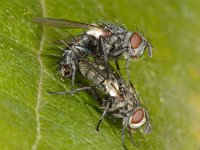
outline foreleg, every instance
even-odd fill
[[[103,119],[107,114],[109,111],[110,101],[107,102],[109,103],[107,103],[105,108],[104,109],[103,114],[102,114],[96,127],[96,130],[99,131],[99,127]]]

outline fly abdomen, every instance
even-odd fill
[[[106,74],[107,73],[104,67],[98,66],[94,64],[88,62],[80,61],[79,64],[79,69],[82,75],[89,80],[103,92],[105,92],[103,93],[112,97],[119,97],[121,96],[121,92],[120,92],[118,83],[117,81],[112,74],[109,74],[109,79],[105,78],[107,77]]]
[[[80,63],[79,61],[79,69],[82,75],[89,80],[94,84],[98,86],[104,81],[104,79],[102,75],[96,71],[92,65],[93,64],[87,63],[85,63],[81,61]]]

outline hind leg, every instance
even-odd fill
[[[91,89],[93,87],[83,87],[79,88],[72,90],[68,92],[58,92],[46,91],[51,94],[64,95],[73,95],[75,93],[82,91]]]

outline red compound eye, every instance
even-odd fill
[[[140,123],[143,119],[145,114],[144,115],[144,111],[141,107],[140,109],[136,110],[132,116],[131,121],[132,124],[136,124]]]
[[[142,37],[138,34],[140,33],[134,32],[136,33],[133,33],[130,40],[131,46],[134,50],[135,49],[139,47],[142,42]]]

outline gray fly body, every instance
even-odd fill
[[[133,87],[131,86],[126,85],[125,81],[124,80],[120,75],[115,72],[111,66],[107,67],[109,68],[108,73],[108,78],[106,74],[108,72],[107,71],[105,67],[101,65],[98,65],[94,63],[87,60],[79,60],[78,65],[79,70],[81,74],[91,82],[90,86],[87,86],[72,90],[73,91],[65,92],[51,92],[49,93],[56,94],[72,94],[85,90],[90,90],[94,92],[96,90],[102,91],[104,95],[104,99],[100,100],[101,106],[102,109],[103,107],[103,112],[96,127],[97,132],[99,130],[99,126],[103,119],[106,115],[111,115],[116,118],[120,118],[123,120],[122,125],[123,125],[122,132],[122,143],[126,150],[127,149],[124,143],[125,128],[126,129],[128,129],[128,132],[130,136],[131,141],[133,142],[132,135],[134,132],[136,130],[145,124],[146,124],[146,126],[144,130],[144,133],[150,133],[151,129],[151,126],[149,117],[148,113],[145,108],[142,107],[139,99]],[[97,94],[96,91],[95,94]]]
[[[59,68],[62,79],[66,77],[72,77],[72,84],[74,84],[75,76],[77,70],[82,76],[90,81],[90,85],[69,91],[70,92],[48,92],[54,94],[73,94],[80,91],[89,90],[93,93],[94,97],[98,97],[96,90],[102,92],[104,96],[100,101],[103,111],[96,128],[97,132],[99,130],[99,126],[103,119],[107,115],[111,115],[116,118],[121,118],[123,126],[122,131],[122,143],[125,149],[126,149],[124,142],[125,129],[128,129],[128,132],[132,141],[132,133],[145,124],[144,133],[148,133],[152,130],[148,113],[145,108],[142,107],[139,99],[134,88],[133,87],[129,78],[129,59],[136,59],[141,57],[147,48],[150,58],[152,55],[152,45],[138,32],[130,32],[125,27],[106,22],[99,21],[95,24],[89,24],[78,22],[61,19],[45,18],[37,18],[33,21],[47,25],[60,27],[83,28],[87,29],[87,31],[81,34],[76,36],[70,41],[66,43],[62,41],[66,47],[60,60]],[[122,54],[126,60],[126,65],[129,85],[128,86],[120,73],[117,60]],[[117,70],[113,69],[109,62],[113,58],[116,64]]]
[[[84,56],[89,54],[93,57],[98,61],[102,61],[108,70],[107,66],[110,59],[114,59],[116,63],[118,71],[119,70],[117,61],[119,56],[123,55],[127,62],[127,75],[129,78],[129,70],[128,72],[129,64],[129,59],[136,59],[142,56],[146,48],[148,49],[148,53],[151,58],[152,54],[152,47],[150,43],[138,32],[133,32],[129,31],[124,27],[107,22],[100,21],[95,24],[89,24],[61,19],[45,18],[37,18],[33,21],[39,23],[46,25],[61,27],[82,28],[88,29],[87,31],[75,37],[69,42],[64,45],[68,45],[63,55],[64,56],[60,64],[62,69],[67,67],[67,71],[71,70],[72,79],[72,83],[74,83],[75,76],[76,66],[74,66],[77,62],[73,62],[76,58],[75,53],[73,58],[70,62],[65,56],[69,53],[69,49],[71,54],[75,52],[83,57]],[[62,72],[63,78],[70,75]]]
[[[146,124],[146,126],[144,130],[145,133],[149,133],[151,129],[150,121],[149,120],[149,116],[146,110],[141,106],[140,101],[133,87],[130,87],[125,84],[125,82],[122,77],[117,74],[109,67],[109,75],[108,80],[105,75],[106,71],[105,67],[101,66],[99,66],[90,62],[83,61],[79,61],[79,69],[82,75],[93,83],[95,87],[101,91],[106,95],[104,99],[102,101],[102,106],[104,109],[103,113],[101,117],[97,126],[97,131],[101,122],[106,115],[109,114],[117,118],[121,118],[123,119],[122,140],[124,146],[124,132],[125,128],[128,128],[129,132],[129,133],[133,133],[133,131],[139,128],[143,125]],[[129,135],[132,136],[132,134]]]

